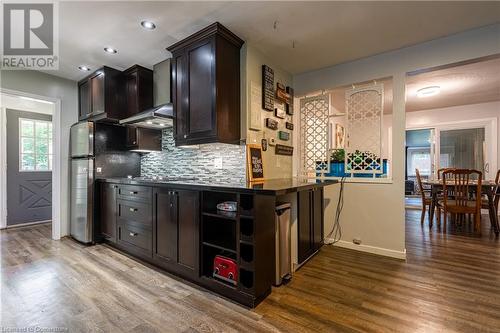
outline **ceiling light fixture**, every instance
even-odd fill
[[[148,30],[152,30],[156,28],[156,26],[153,22],[145,20],[141,22],[141,26],[146,29]]]
[[[117,52],[117,50],[113,48],[109,47],[105,47],[104,50],[106,52],[112,54],[116,54]]]
[[[88,71],[92,70],[88,67],[84,65],[82,65],[77,68],[81,71]]]
[[[418,90],[417,91],[417,96],[421,98],[426,97],[434,96],[440,93],[441,88],[438,86],[429,86],[427,87],[422,88]]]

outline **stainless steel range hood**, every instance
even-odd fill
[[[147,110],[128,118],[122,120],[118,123],[125,125],[133,125],[139,127],[150,128],[154,128],[159,129],[171,127],[173,126],[173,104],[165,104]]]
[[[154,107],[143,111],[131,117],[120,120],[119,124],[128,125],[133,125],[139,127],[160,129],[165,128],[172,127],[174,115],[170,95],[170,58],[153,66],[153,83]]]

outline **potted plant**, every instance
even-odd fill
[[[330,173],[327,174],[327,176],[341,177],[345,176],[345,150],[343,149],[336,149],[332,151],[330,158]]]

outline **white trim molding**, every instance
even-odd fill
[[[52,116],[53,136],[52,148],[53,154],[52,181],[52,239],[57,240],[61,239],[61,213],[62,205],[60,193],[61,183],[61,99],[43,96],[8,89],[0,88],[0,95],[9,95],[15,97],[26,97],[54,103],[54,112]],[[0,111],[0,164],[1,168],[0,179],[0,229],[6,228],[7,205],[6,192],[7,194],[6,177],[6,110],[2,107]]]
[[[7,224],[6,218],[7,214],[7,198],[6,194],[7,190],[6,165],[6,109],[2,106],[0,100],[0,171],[0,229],[6,228]]]
[[[351,242],[341,240],[332,244],[332,245],[353,250],[384,256],[385,256],[402,260],[406,260],[406,248],[402,251],[398,251],[390,249],[383,248],[366,245],[362,244],[358,245]],[[326,238],[325,243],[333,242],[333,239]]]

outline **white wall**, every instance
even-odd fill
[[[265,118],[268,117],[278,120],[272,112],[261,110],[262,120],[262,130],[258,131],[250,130],[248,127],[249,122],[250,98],[250,85],[252,81],[262,88],[262,65],[267,65],[274,70],[274,82],[280,82],[287,86],[292,86],[292,75],[279,67],[279,65],[272,61],[250,44],[245,43],[241,51],[241,90],[242,102],[241,106],[242,130],[242,138],[246,139],[248,143],[256,143],[260,144],[262,138],[277,137],[277,131],[268,129],[264,125]],[[281,178],[292,177],[292,169],[293,157],[287,156],[275,155],[273,147],[269,147],[267,151],[263,153],[264,174],[266,179]],[[295,136],[292,130],[290,141],[286,142],[282,142],[282,144],[292,145]],[[284,129],[284,120],[279,120],[280,124],[279,130]]]
[[[70,194],[69,165],[69,130],[71,125],[77,121],[77,84],[76,82],[40,72],[27,70],[10,70],[6,71],[2,71],[0,85],[3,88],[48,97],[61,99],[61,130],[60,134],[61,150],[60,168],[61,172],[60,194],[62,206],[61,209],[61,236],[69,235],[69,198]]]
[[[303,95],[307,93],[370,80],[382,77],[393,76],[393,108],[392,131],[393,181],[389,184],[368,184],[348,183],[345,188],[345,204],[341,219],[343,234],[340,246],[401,258],[405,258],[404,185],[405,96],[405,76],[407,72],[416,70],[470,59],[500,53],[500,23],[478,29],[472,30],[371,57],[335,66],[300,74],[294,76],[294,87],[297,95]],[[328,204],[325,215],[325,233],[331,229],[334,217],[339,186],[326,188],[325,194]],[[352,244],[353,237],[362,239],[362,245]]]

